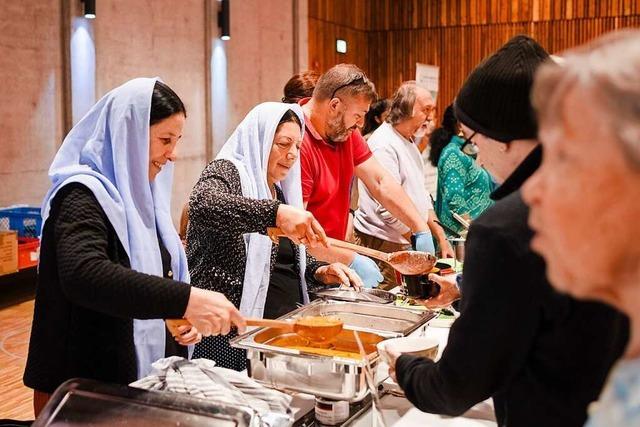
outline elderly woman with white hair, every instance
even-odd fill
[[[303,210],[300,164],[298,158],[304,130],[304,116],[299,105],[268,102],[256,106],[238,126],[214,161],[205,168],[190,197],[187,253],[193,285],[223,293],[247,316],[255,317],[276,318],[309,301],[308,286],[339,283],[358,287],[363,286],[361,280],[351,269],[339,263],[327,265],[307,256],[305,245],[319,245],[325,237],[324,232],[311,213]],[[212,359],[220,366],[243,371],[246,364],[245,351],[228,347],[230,336],[206,338],[196,346],[194,356]],[[287,236],[275,244],[265,235],[268,227],[280,227]]]
[[[592,406],[587,426],[594,427],[640,426],[640,243],[640,53],[640,31],[634,30],[610,34],[563,55],[565,60],[560,66],[550,64],[539,70],[533,91],[533,99],[540,122],[540,136],[545,151],[543,164],[539,170],[524,186],[524,197],[531,208],[529,221],[536,234],[531,244],[546,260],[549,279],[556,288],[579,298],[602,300],[625,312],[631,319],[631,336],[624,355],[609,375],[608,383],[598,403]]]

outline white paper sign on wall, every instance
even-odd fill
[[[437,101],[437,97],[439,89],[439,67],[420,63],[416,63],[416,81],[417,85],[425,88],[431,92],[434,102]]]

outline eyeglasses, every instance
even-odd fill
[[[332,93],[331,99],[335,98],[336,93],[340,90],[348,86],[355,85],[363,85],[368,84],[368,81],[364,75],[360,74],[355,76],[354,76],[350,81],[342,85],[337,87]]]
[[[472,140],[472,139],[476,134],[478,132],[475,132],[467,138],[464,139],[464,143],[461,147],[461,151],[466,154],[474,158],[476,158],[479,151],[478,147],[477,146]]]

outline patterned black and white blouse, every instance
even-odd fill
[[[275,226],[277,210],[281,202],[277,200],[259,200],[247,198],[242,195],[240,176],[234,164],[227,160],[215,160],[208,165],[202,173],[190,196],[189,205],[189,224],[187,234],[187,254],[191,277],[191,284],[197,287],[222,293],[238,308],[240,304],[245,271],[246,253],[243,234],[256,232],[266,234],[266,228]],[[228,335],[204,338],[195,348],[193,358],[207,358],[215,361],[219,366],[240,371],[246,369],[246,351],[239,349],[231,348],[228,341],[237,335],[234,331]],[[309,289],[320,285],[314,278],[315,271],[324,264],[308,256],[305,276]],[[271,270],[272,272],[279,246],[273,244],[271,256]],[[297,246],[294,245],[297,260],[298,255]]]

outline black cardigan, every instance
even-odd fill
[[[265,234],[267,227],[275,227],[277,210],[281,202],[277,200],[258,200],[247,198],[242,195],[240,176],[234,164],[227,160],[215,160],[204,169],[190,196],[189,209],[189,222],[187,234],[187,254],[192,284],[198,287],[223,293],[236,307],[240,307],[245,272],[246,252],[243,234],[255,232]],[[219,366],[242,371],[246,366],[246,351],[229,347],[229,340],[237,335],[232,331],[229,335],[204,338],[195,348],[194,358],[202,357],[214,360]],[[315,280],[314,275],[317,269],[324,264],[308,256],[305,278],[309,287],[320,286]],[[278,246],[273,244],[270,267],[273,272]],[[294,245],[297,260],[297,246]]]
[[[133,338],[133,319],[182,318],[190,296],[190,286],[168,279],[136,272],[130,269],[129,259],[114,230],[92,192],[82,184],[69,184],[62,188],[52,201],[50,215],[43,230],[35,308],[24,381],[27,386],[43,392],[51,393],[66,379],[80,377],[115,383],[126,384],[137,379],[136,353]],[[161,246],[165,276],[169,276],[170,262],[167,251]],[[168,334],[167,354],[176,354],[177,346]],[[184,354],[184,347],[177,353]]]
[[[493,396],[498,426],[565,427],[584,426],[587,405],[597,399],[611,365],[621,355],[628,336],[628,323],[623,315],[603,304],[579,301],[554,291],[546,279],[544,261],[528,247],[533,233],[527,225],[528,209],[518,192],[514,193],[539,165],[541,153],[537,148],[493,196],[504,197],[474,221],[468,236],[462,286],[461,315],[452,326],[447,345],[439,362],[402,355],[396,365],[399,383],[412,403],[425,412],[459,415],[483,400]]]

